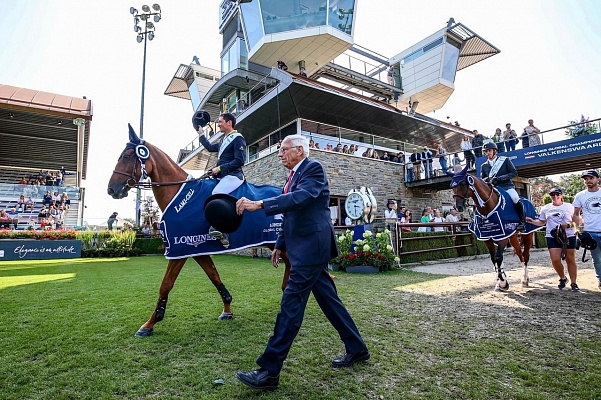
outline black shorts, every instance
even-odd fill
[[[555,248],[562,248],[562,245],[555,240],[554,238],[550,237],[546,237],[547,245],[548,249]],[[568,237],[568,244],[567,248],[570,249],[575,249],[576,247],[576,238],[577,237],[573,236],[572,237]]]

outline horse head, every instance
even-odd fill
[[[145,174],[143,170],[143,164],[150,156],[150,152],[144,141],[139,138],[132,127],[128,123],[129,129],[129,141],[119,157],[108,185],[107,193],[112,197],[116,199],[127,197],[129,190],[137,185],[141,177]]]
[[[455,207],[458,212],[462,212],[466,210],[468,206],[468,199],[472,196],[472,192],[469,183],[468,185],[468,180],[467,165],[463,170],[449,175],[452,176],[451,187],[453,191],[453,197],[455,201]]]

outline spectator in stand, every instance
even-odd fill
[[[387,151],[384,151],[381,157],[379,158],[382,160],[386,161],[390,161],[390,158]]]
[[[511,129],[511,125],[512,124],[508,123],[506,125],[506,129],[503,134],[503,140],[505,141],[505,145],[506,151],[514,151],[516,146],[517,140],[517,134],[515,130]]]
[[[113,230],[113,225],[117,220],[118,213],[116,212],[115,212],[111,214],[107,221],[108,230]]]
[[[457,216],[457,212],[455,208],[451,208],[448,215],[446,216],[445,221],[446,222],[457,222],[459,221],[459,217]]]
[[[8,228],[12,221],[9,217],[7,212],[5,211],[7,210],[0,210],[0,227],[4,228]]]
[[[320,147],[319,143],[315,143],[315,149],[320,149]]]
[[[59,213],[58,209],[53,205],[50,205],[49,209],[48,214],[54,218],[56,218],[56,217]]]
[[[482,157],[482,147],[484,143],[484,137],[481,133],[480,135],[477,130],[473,130],[472,147],[476,158]],[[475,159],[474,161],[474,166],[475,164]]]
[[[425,179],[428,179],[434,177],[433,168],[433,154],[428,147],[429,146],[424,146],[424,148],[422,154],[422,162],[424,167],[425,173]]]
[[[42,205],[42,206],[39,212],[38,213],[38,222],[40,223],[48,217],[48,210],[45,205]]]
[[[433,212],[435,212],[434,216],[431,221],[431,222],[440,223],[444,222],[444,220],[439,209],[437,209]],[[433,231],[436,232],[440,232],[444,231],[444,227],[443,227],[437,226],[439,227],[434,227]]]
[[[29,196],[25,204],[25,210],[28,211],[34,211],[34,206],[35,202],[33,200],[31,196]]]
[[[46,180],[46,185],[49,186],[55,186],[56,184],[56,178],[54,174],[49,174],[51,175],[47,175]]]
[[[431,221],[431,217],[429,212],[427,208],[423,209],[422,214],[420,221],[422,223],[430,223]],[[433,228],[429,227],[423,226],[418,228],[418,232],[431,232]]]
[[[461,171],[462,169],[461,163],[462,161],[458,155],[458,153],[454,153],[452,160],[453,168],[453,172],[456,173]]]
[[[445,175],[447,174],[448,165],[447,162],[447,151],[444,147],[442,143],[439,143],[436,150],[438,159],[441,166],[442,174]]]
[[[349,149],[348,145],[344,145],[341,152],[344,154],[349,154]]]
[[[16,207],[17,211],[21,213],[25,211],[26,200],[24,195],[20,195],[19,199],[18,199]]]
[[[404,156],[402,152],[398,152],[392,159],[391,161],[397,163],[404,163]]]
[[[417,149],[414,148],[412,153],[410,157],[410,159],[413,169],[415,180],[421,180],[421,172],[422,154],[417,152]]]
[[[343,147],[341,143],[336,144],[338,145],[331,151],[342,153]]]
[[[528,140],[528,145],[530,146],[524,146],[527,147],[532,147],[540,145],[541,143],[540,137],[537,135],[541,132],[538,128],[533,125],[533,120],[531,119],[527,121],[529,125],[524,128],[524,132],[526,133]]]
[[[372,156],[373,159],[378,159],[380,158],[378,153],[376,149],[373,149]]]
[[[563,192],[561,188],[555,187],[550,190],[549,194],[553,202],[545,205],[541,208],[538,219],[534,220],[530,217],[526,217],[526,222],[539,226],[546,226],[546,241],[552,265],[559,277],[558,289],[563,290],[568,282],[568,278],[565,276],[564,267],[562,263],[562,255],[566,261],[568,273],[570,277],[572,291],[580,291],[577,282],[576,246],[575,225],[572,221],[574,213],[574,207],[571,203],[563,202]],[[567,240],[564,254],[564,244],[560,240]],[[563,229],[563,233],[559,232]]]
[[[311,148],[315,148],[315,143],[313,139],[310,139],[309,143],[309,147]]]
[[[400,219],[400,223],[412,223],[411,216],[412,214],[410,210],[405,210],[404,214],[403,215]],[[409,227],[404,227],[400,230],[402,230],[402,232],[411,232],[411,228]]]
[[[348,151],[347,154],[354,155],[357,149],[354,144],[351,144],[349,148],[348,147]]]
[[[56,173],[56,186],[62,186],[63,178],[63,176],[60,170],[59,169]]]
[[[396,223],[398,222],[397,209],[397,201],[390,199],[387,203],[387,208],[384,213],[384,216],[387,228],[392,231],[396,232]]]
[[[461,148],[463,151],[464,155],[464,159],[466,163],[466,168],[467,166],[468,170],[475,168],[475,159],[474,154],[472,148],[472,144],[468,136],[464,136],[461,143]]]
[[[60,203],[61,207],[62,205],[67,211],[70,207],[70,200],[66,192],[63,192],[61,196]]]
[[[492,140],[497,144],[498,152],[498,153],[502,153],[505,152],[505,142],[503,141],[503,137],[502,132],[500,128],[497,128],[494,135],[493,136]]]
[[[21,177],[21,178],[18,182],[18,184],[21,184],[26,185],[27,183],[27,179],[26,181],[25,177]]]
[[[60,202],[61,197],[60,196],[58,191],[54,191],[54,193],[52,195],[52,200],[58,202],[56,203]]]
[[[67,174],[64,166],[61,166],[60,170],[59,170],[62,176],[63,181],[64,183],[64,180]]]
[[[26,229],[29,230],[36,230],[36,225],[35,220],[34,218],[30,218]]]
[[[43,204],[46,205],[50,205],[52,202],[52,196],[50,192],[51,191],[46,191],[46,192],[43,197]]]
[[[16,209],[15,207],[12,207],[8,213],[8,218],[13,219],[18,219],[19,213]]]
[[[387,72],[387,80],[389,85],[394,85],[394,68],[391,64]]]
[[[149,226],[146,222],[141,230],[141,233],[146,237],[148,238],[151,237],[151,231]]]
[[[334,150],[332,144],[327,144],[325,150],[326,151],[332,151]]]

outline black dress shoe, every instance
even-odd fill
[[[238,371],[236,374],[236,378],[249,387],[258,390],[273,390],[277,389],[279,382],[279,375],[275,376],[270,375],[269,371],[262,369],[246,372]]]
[[[334,359],[332,362],[332,366],[337,368],[342,367],[349,367],[358,362],[365,361],[369,359],[370,355],[367,349],[366,349],[359,352],[351,354],[352,353],[347,353],[343,356],[339,358]]]

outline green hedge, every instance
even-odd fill
[[[139,250],[141,254],[164,254],[165,248],[164,244],[161,238],[157,237],[158,238],[136,238],[136,239],[133,245],[133,249]]]

